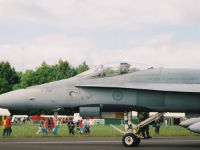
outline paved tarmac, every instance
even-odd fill
[[[99,137],[91,138],[93,137],[87,138],[0,138],[0,149],[3,150],[121,150],[125,149],[144,150],[195,150],[200,149],[200,136],[190,137],[157,137],[150,139],[146,140],[142,140],[140,145],[141,146],[132,148],[127,148],[122,145],[121,138],[115,138]]]

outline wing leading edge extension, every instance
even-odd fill
[[[111,85],[93,84],[84,84],[76,85],[76,87],[87,88],[120,88],[127,89],[144,90],[150,90],[159,91],[176,92],[184,92],[195,93],[199,93],[200,91],[200,85],[198,84],[174,84],[156,83],[136,83],[134,84],[115,85],[113,84]]]

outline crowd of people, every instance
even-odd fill
[[[66,119],[65,122],[68,128],[69,133],[70,135],[74,135],[75,133],[75,127],[77,132],[77,133],[82,134],[84,133],[89,134],[90,132],[90,125],[89,121],[85,119],[83,120],[79,120],[76,122],[74,122],[72,118],[70,119]],[[55,135],[57,134],[60,124],[61,120],[57,119],[55,120],[52,118],[49,118],[45,119],[41,121],[40,122],[39,128],[37,132],[36,133],[38,136],[40,133],[47,134],[45,135],[53,133]]]
[[[75,133],[80,134],[84,134],[82,133],[89,134],[90,132],[90,124],[89,120],[83,119],[83,120],[81,119],[75,122],[74,123],[73,118],[65,119],[63,122],[63,119],[58,119],[58,118],[54,120],[51,116],[50,118],[45,118],[42,120],[40,122],[38,130],[36,133],[38,135],[41,133],[48,135],[48,134],[52,134],[56,135],[58,131],[60,124],[63,123],[67,125],[69,133],[69,135],[74,135]],[[3,136],[10,136],[12,132],[10,117],[6,117],[2,124],[3,124]],[[149,133],[149,125],[146,125],[140,129],[139,134],[141,134],[143,138],[151,138],[150,134]],[[147,112],[138,112],[138,123],[139,123],[149,118],[149,113]],[[161,120],[158,119],[153,122],[152,126],[155,127],[155,133],[158,134],[159,134],[159,130],[161,125]]]
[[[74,130],[76,126],[76,129],[77,133],[82,134],[84,133],[89,134],[90,132],[90,125],[89,121],[85,119],[81,120],[78,120],[78,121],[74,123],[72,119],[70,119],[67,124],[68,125],[69,133],[70,135],[74,135],[75,134]]]
[[[57,131],[59,127],[60,122],[59,119],[57,119],[54,121],[55,120],[51,117],[52,118],[47,118],[43,120],[40,121],[40,123],[38,131],[36,133],[37,135],[41,133],[47,134],[51,134],[52,133],[56,135],[57,133]]]

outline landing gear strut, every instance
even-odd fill
[[[131,111],[129,112],[125,112],[124,115],[125,131],[124,135],[122,139],[123,145],[127,147],[133,147],[133,146],[135,147],[139,145],[141,140],[140,141],[140,137],[136,134],[133,133],[133,129],[134,129],[132,122],[132,113]]]

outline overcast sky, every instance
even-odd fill
[[[55,64],[61,58],[68,61],[73,65],[77,65],[85,61],[91,66],[97,65],[103,63],[107,63],[119,61],[126,61],[140,63],[150,65],[174,68],[200,68],[200,0],[0,0],[0,61],[9,61],[19,72],[27,68],[32,69],[40,65],[43,60],[50,64]]]

